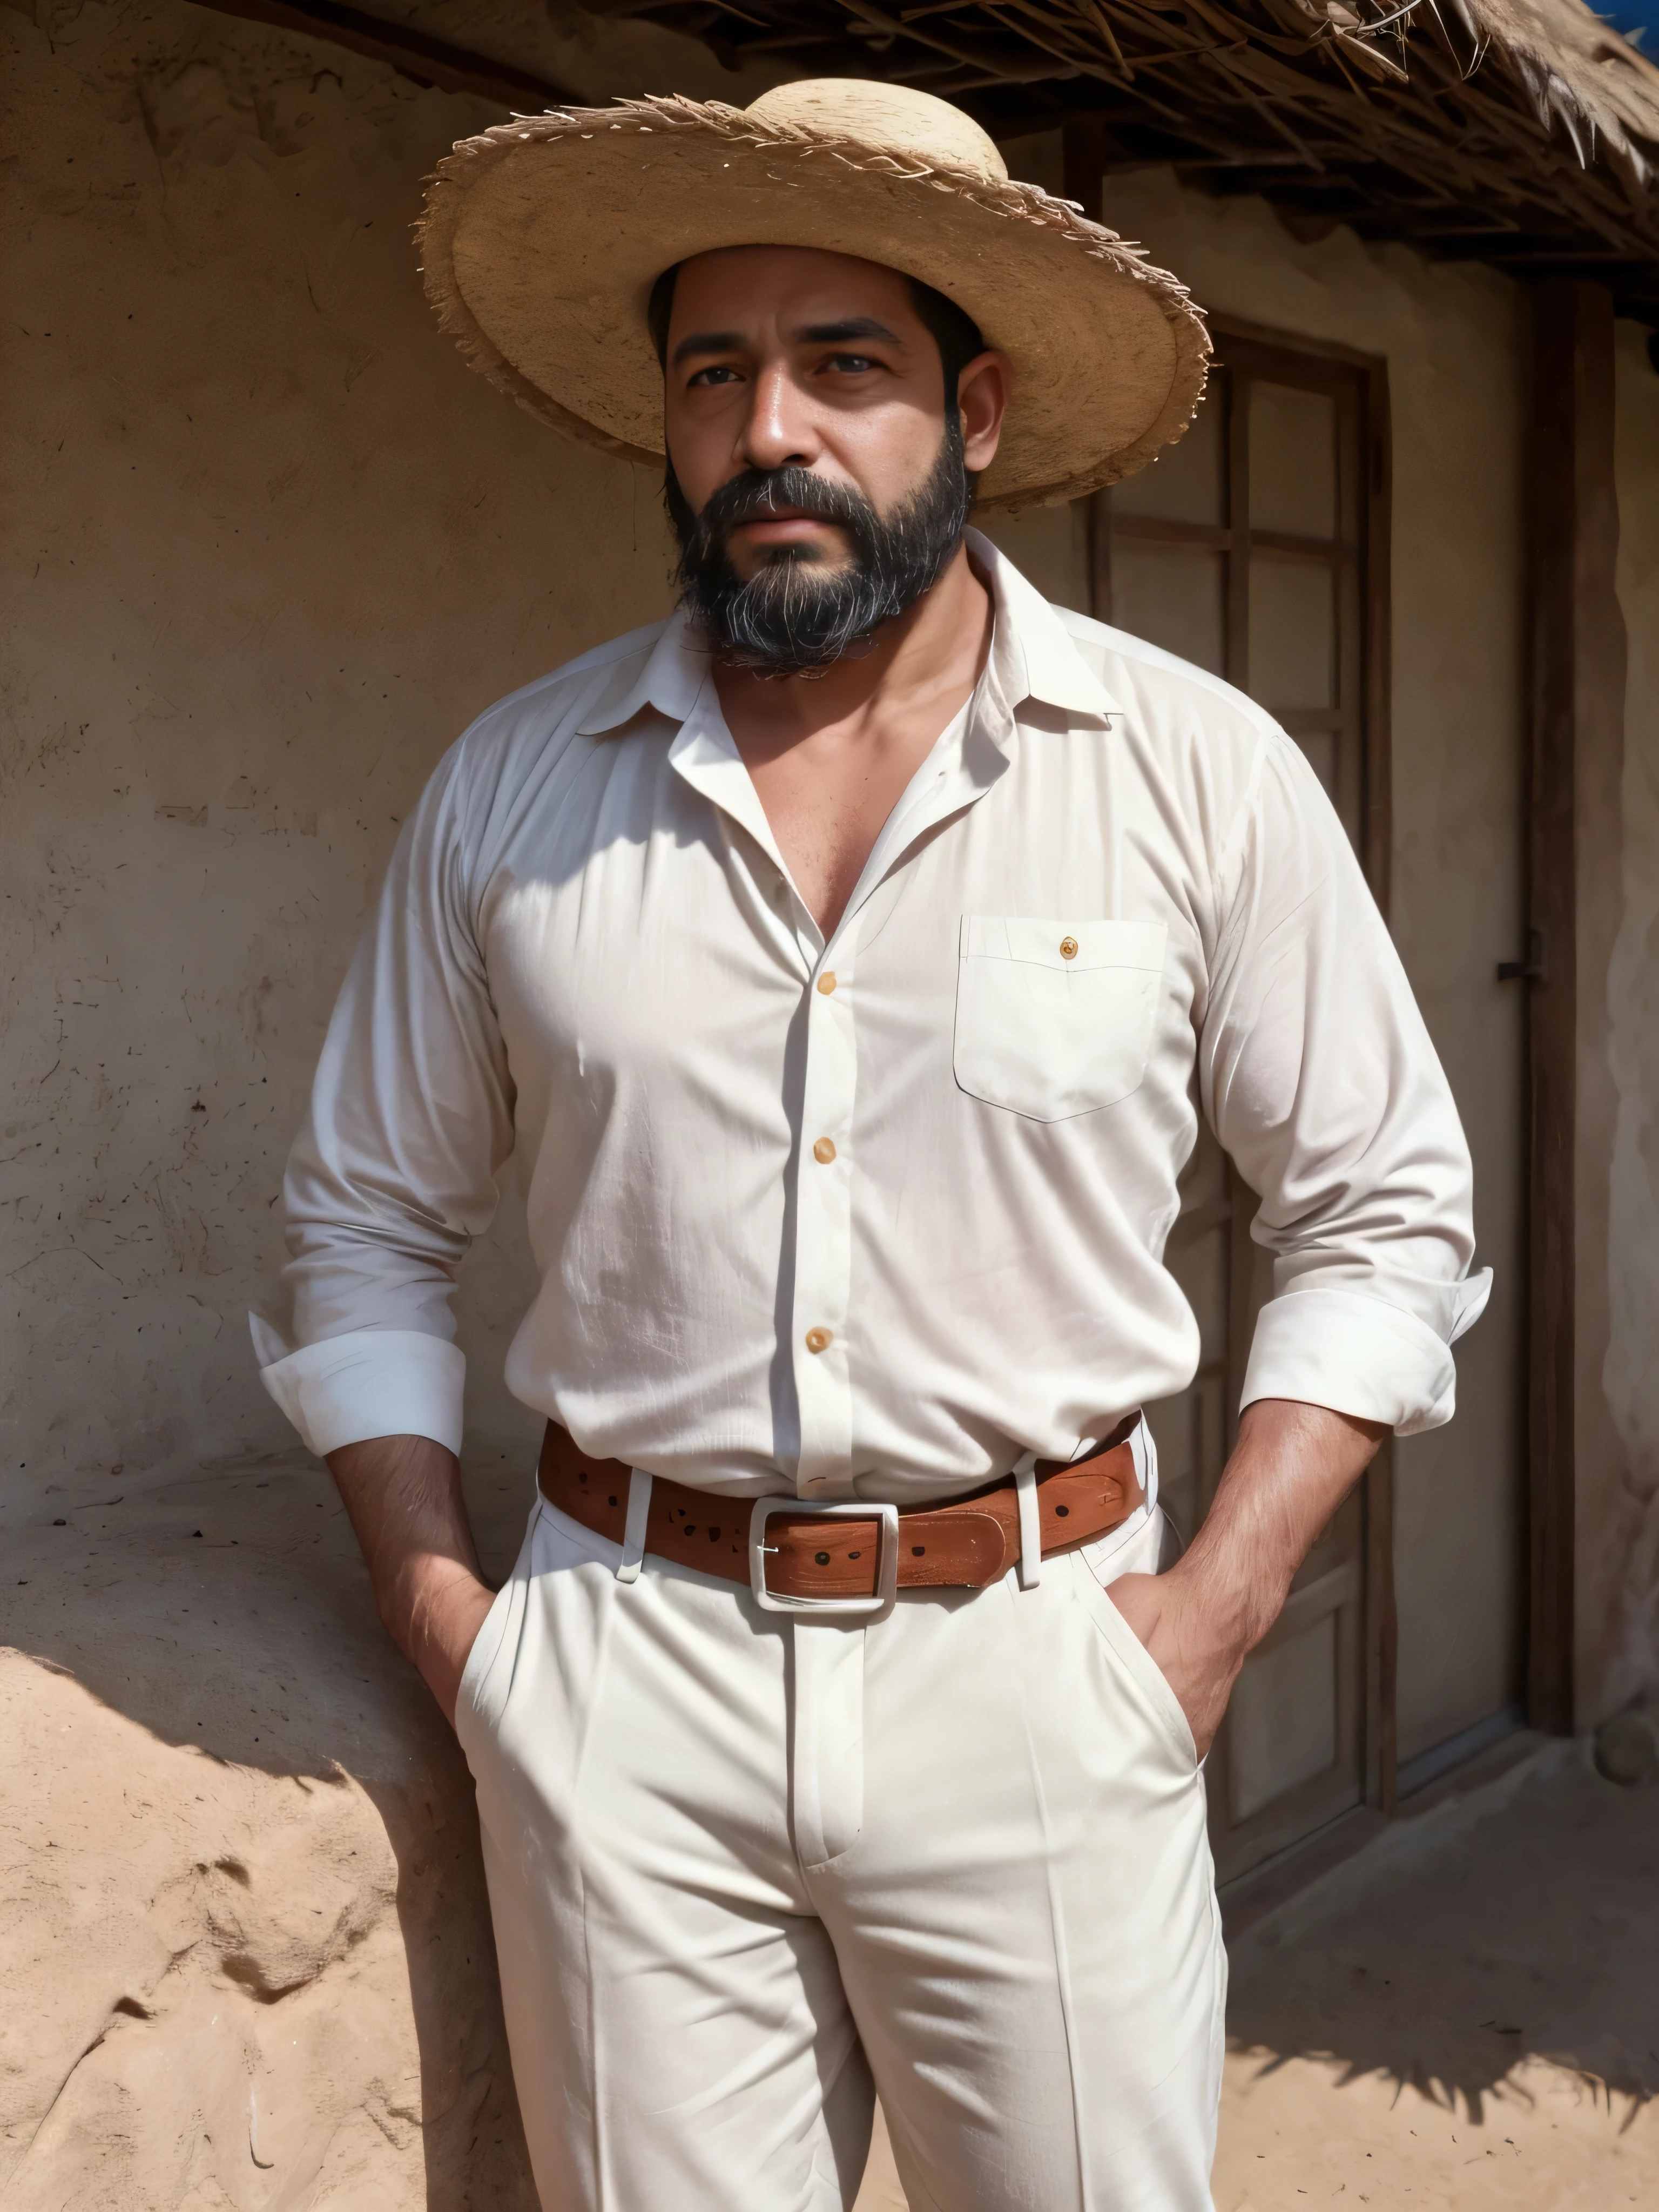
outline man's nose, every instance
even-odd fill
[[[813,430],[811,405],[782,362],[763,366],[751,385],[751,399],[740,436],[739,456],[744,465],[766,471],[787,465],[811,466],[819,455],[820,442]]]

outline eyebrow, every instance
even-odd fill
[[[896,345],[903,343],[898,334],[875,318],[854,317],[834,322],[809,325],[793,333],[793,343],[819,344],[842,343],[859,339],[873,340]],[[673,349],[672,365],[677,368],[695,356],[739,350],[742,343],[739,334],[732,331],[709,331],[689,334]]]
[[[738,333],[715,331],[690,334],[674,349],[672,364],[677,367],[696,354],[726,352],[738,349],[740,341]]]
[[[903,343],[896,333],[874,318],[860,317],[805,327],[796,333],[796,342],[812,343],[836,343],[860,338],[873,339],[896,344]]]

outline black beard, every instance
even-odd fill
[[[724,664],[775,678],[818,676],[841,657],[867,648],[878,628],[909,610],[931,587],[961,544],[976,482],[964,466],[959,418],[950,410],[938,459],[925,483],[885,520],[857,489],[790,464],[772,471],[748,470],[717,489],[699,514],[692,512],[669,465],[665,483],[665,501],[682,549],[678,574],[683,610]],[[842,529],[851,556],[844,564],[824,572],[816,554],[797,547],[778,548],[749,580],[738,578],[726,550],[730,530],[779,507],[789,507]]]

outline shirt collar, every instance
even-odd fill
[[[1011,715],[1028,699],[1103,722],[1123,708],[1084,661],[1060,616],[1006,556],[981,532],[969,528],[965,536],[970,556],[991,592],[994,605],[994,633],[988,672]]]
[[[994,628],[988,687],[1010,719],[1028,697],[1068,713],[1103,721],[1123,709],[1085,663],[1060,617],[1015,566],[981,533],[970,528],[966,534],[969,550],[993,596]],[[692,715],[709,677],[711,656],[694,638],[684,613],[677,611],[667,622],[631,682],[624,680],[631,662],[624,662],[581,720],[579,734],[597,737],[623,727],[649,706],[672,722],[684,724]]]
[[[602,736],[623,727],[649,706],[672,722],[683,723],[691,715],[709,674],[710,655],[690,634],[685,614],[678,611],[665,622],[641,666],[630,659],[621,662],[584,716],[576,733],[584,736]],[[627,680],[629,668],[638,669],[631,682]]]

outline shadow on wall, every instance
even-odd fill
[[[1405,1823],[1252,1930],[1233,1947],[1229,2029],[1234,2048],[1263,2054],[1264,2074],[1301,2057],[1338,2061],[1343,2084],[1366,2075],[1389,2077],[1480,2125],[1487,2100],[1522,2058],[1536,2057],[1577,2075],[1611,2100],[1631,2100],[1627,2125],[1659,2090],[1659,2040],[1654,1998],[1659,1979],[1659,1789],[1621,1789],[1597,1776],[1581,1743],[1555,1743],[1498,1782]]]
[[[470,1777],[426,1690],[380,1631],[349,1527],[325,1472],[292,1458],[125,1498],[118,1483],[0,1509],[7,1563],[0,1617],[0,1724],[9,1753],[0,1776],[0,1982],[14,1996],[0,2030],[0,2197],[11,2212],[177,2212],[181,2206],[302,2203],[313,2212],[535,2211],[502,2029]]]

